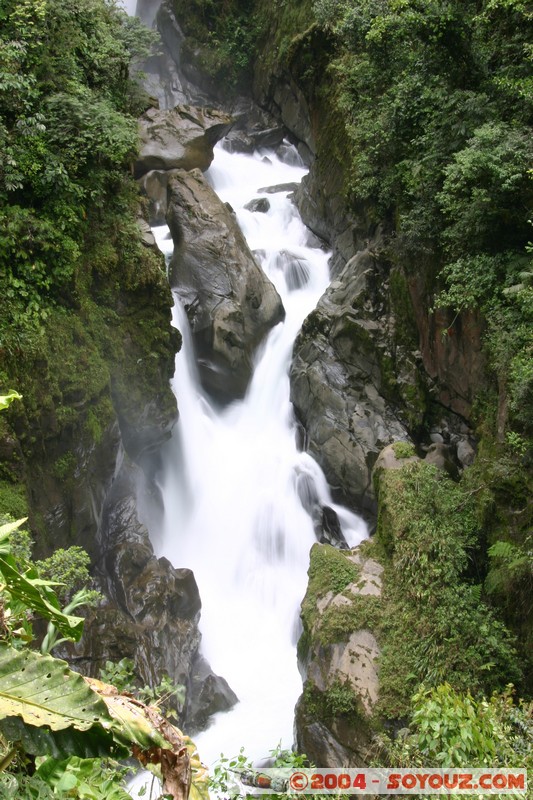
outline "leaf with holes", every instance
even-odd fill
[[[86,683],[81,675],[70,670],[66,662],[28,650],[18,651],[5,644],[0,644],[0,729],[13,733],[13,727],[18,729],[18,737],[28,752],[40,751],[44,745],[43,740],[50,731],[66,731],[70,729],[86,733],[88,739],[104,739],[104,750],[114,746],[112,732],[114,724],[103,701]],[[66,747],[69,738],[67,734]]]

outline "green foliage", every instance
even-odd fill
[[[0,797],[13,798],[17,797],[17,800],[57,800],[57,794],[55,794],[53,788],[48,784],[38,775],[28,775],[21,773],[18,774],[2,772],[0,775]]]
[[[118,662],[106,661],[105,666],[100,669],[100,678],[103,682],[111,684],[117,688],[119,692],[128,692],[133,694],[136,689],[134,679],[134,663],[132,659],[127,658],[123,658]]]
[[[178,19],[188,37],[184,43],[190,57],[220,92],[230,94],[236,90],[250,84],[258,39],[262,35],[263,25],[260,16],[255,12],[254,3],[249,0],[230,0],[221,5],[207,0],[197,0],[186,2],[182,0],[173,0],[173,5]]]
[[[63,603],[67,603],[75,593],[86,587],[91,581],[89,572],[90,558],[87,552],[79,546],[73,546],[67,549],[58,548],[49,558],[35,562],[35,566],[42,577],[58,583],[57,594]],[[96,601],[99,597],[98,593],[94,593]]]
[[[324,700],[327,712],[334,717],[356,714],[358,709],[358,699],[352,687],[348,682],[344,683],[338,680],[329,686],[324,694]]]
[[[65,760],[61,761],[48,757],[39,767],[36,774],[39,779],[56,794],[63,792],[80,800],[131,800],[131,796],[125,789],[125,783],[129,770],[121,767],[118,763],[111,760],[105,761],[98,759],[81,759],[74,755]]]
[[[0,410],[6,409],[15,399],[19,400],[23,398],[19,393],[14,390],[10,390],[7,395],[0,395]]]
[[[521,446],[524,456],[531,447],[531,441],[533,434],[533,418],[530,411],[533,401],[533,288],[526,286],[495,305],[489,316],[487,342],[491,365],[498,379],[500,386],[504,387],[509,403],[508,411],[511,442],[519,443],[515,435],[524,434]]]
[[[533,158],[533,148],[530,131],[500,122],[489,122],[476,129],[464,148],[455,153],[452,160],[445,169],[442,191],[436,197],[448,223],[443,235],[450,256],[458,257],[466,252],[477,253],[505,252],[512,249],[519,251],[526,247],[528,228],[528,213],[533,204],[533,186],[527,174]]]
[[[100,593],[96,591],[83,588],[77,591],[63,610],[64,614],[69,615],[78,608],[88,606],[94,605],[103,597]],[[47,654],[60,644],[70,640],[71,636],[59,638],[60,631],[57,625],[52,621],[48,625],[47,632],[41,644],[41,653]]]
[[[8,480],[0,480],[0,524],[9,519],[19,519],[28,515],[28,504],[26,494],[25,487],[20,484],[14,483]]]
[[[117,195],[117,186],[137,149],[137,127],[134,115],[139,111],[139,91],[130,77],[130,67],[149,50],[154,35],[108,0],[68,0],[62,3],[45,3],[40,0],[7,1],[3,4],[0,37],[0,225],[0,289],[8,314],[0,317],[0,348],[12,354],[29,349],[54,303],[75,304],[75,285],[89,220],[107,195]]]
[[[163,675],[159,684],[153,687],[147,686],[139,687],[134,674],[134,662],[128,658],[123,658],[118,662],[106,661],[105,666],[99,670],[101,680],[114,686],[121,692],[135,695],[144,703],[162,708],[165,715],[171,717],[176,714],[171,704],[171,700],[179,711],[182,709],[186,695],[186,687],[181,684],[175,684],[167,675]]]
[[[374,631],[379,629],[380,620],[384,610],[380,598],[367,595],[353,595],[349,593],[345,596],[349,602],[340,606],[331,605],[327,608],[317,621],[313,635],[323,646],[333,643],[347,641],[351,633],[358,630],[367,629]]]
[[[401,459],[409,458],[416,455],[415,449],[413,444],[409,442],[399,441],[393,444],[393,450],[396,458]]]
[[[53,624],[61,634],[77,642],[81,636],[83,625],[83,619],[62,611],[58,597],[51,587],[55,582],[46,580],[41,577],[33,564],[22,560],[19,555],[18,560],[12,555],[9,540],[13,531],[26,521],[23,519],[16,522],[5,524],[0,527],[0,574],[2,582],[0,587],[3,595],[2,603],[9,611],[8,615],[4,614],[4,629],[3,634],[9,638],[20,636],[24,639],[31,639],[31,629],[25,613],[29,610],[35,612]],[[21,627],[15,627],[18,622]]]
[[[517,704],[513,703],[513,686],[508,687],[503,693],[493,695],[490,700],[473,698],[469,692],[458,693],[447,682],[427,691],[422,685],[413,698],[413,709],[408,730],[393,741],[387,736],[381,738],[387,752],[388,763],[396,767],[462,767],[466,764],[476,767],[510,767],[531,768],[533,761],[533,753],[530,746],[533,729],[531,707],[523,703]]]
[[[490,546],[488,552],[490,560],[490,567],[485,584],[488,592],[494,594],[502,592],[513,592],[515,601],[519,598],[530,599],[529,607],[522,609],[527,618],[533,609],[533,534],[530,533],[520,545],[516,544],[510,541],[499,540]]]
[[[468,576],[477,531],[476,492],[449,479],[421,462],[406,465],[402,470],[390,470],[380,475],[378,536],[389,560],[384,579],[383,600],[385,607],[376,633],[382,649],[380,668],[380,706],[385,716],[400,717],[409,712],[411,695],[422,682],[433,688],[447,680],[456,691],[487,692],[504,687],[508,680],[520,680],[520,669],[510,633],[480,598],[480,590]]]
[[[168,675],[163,675],[159,684],[153,687],[145,686],[137,690],[137,694],[144,703],[162,708],[167,716],[172,717],[175,713],[169,706],[171,699],[177,705],[178,711],[182,710],[186,697],[186,687],[182,684],[176,684],[170,679]]]
[[[210,795],[219,798],[227,798],[231,800],[250,795],[249,785],[253,785],[253,777],[260,774],[260,770],[254,767],[253,763],[246,755],[242,746],[238,755],[230,759],[222,753],[213,768],[208,781]],[[271,768],[291,768],[295,769],[310,766],[307,759],[306,755],[283,749],[278,745],[274,750],[270,751]],[[269,792],[269,796],[279,800],[287,798],[289,794],[283,792],[283,786],[273,785],[273,792]],[[240,778],[245,778],[242,783]],[[319,795],[319,800],[324,799]]]
[[[309,592],[315,597],[323,597],[329,590],[338,595],[351,583],[356,582],[360,574],[359,567],[353,562],[349,560],[343,552],[329,545],[314,545],[309,571]]]

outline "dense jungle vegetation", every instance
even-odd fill
[[[4,0],[0,5],[0,299],[0,435],[12,444],[15,427],[36,481],[39,477],[38,453],[45,457],[46,415],[59,440],[67,432],[56,462],[41,466],[68,485],[77,462],[68,447],[68,431],[97,443],[112,414],[109,388],[111,365],[124,361],[124,373],[130,381],[139,352],[125,353],[124,342],[137,330],[149,349],[169,339],[167,289],[161,260],[143,246],[136,218],[140,201],[129,169],[137,148],[137,118],[147,102],[131,73],[153,43],[154,35],[108,0]],[[71,797],[105,800],[126,798],[125,773],[117,760],[153,747],[174,750],[177,741],[164,722],[154,726],[153,720],[116,715],[103,698],[105,690],[88,685],[64,663],[48,654],[63,641],[80,639],[84,619],[73,612],[100,597],[88,587],[88,555],[78,547],[61,550],[39,563],[31,557],[31,536],[14,520],[27,515],[28,503],[25,469],[20,457],[0,459],[0,667],[2,731],[0,735],[0,797],[23,799]],[[136,308],[156,296],[163,296],[163,326],[154,315],[156,333],[138,330]],[[32,535],[48,555],[56,543],[48,543],[34,513]],[[147,381],[156,358],[143,367]],[[121,303],[128,306],[124,320],[120,316]],[[7,389],[16,385],[25,399]]]
[[[160,385],[161,363],[173,364],[172,335],[168,327],[168,289],[162,259],[143,244],[137,221],[140,200],[130,167],[137,150],[137,118],[148,103],[133,73],[154,42],[154,34],[108,0],[25,0],[13,3],[7,0],[0,5],[0,383],[4,390],[16,387],[25,401],[10,408],[0,423],[0,434],[13,437],[13,425],[22,450],[10,463],[0,463],[0,511],[18,518],[27,514],[26,495],[16,484],[31,477],[39,483],[39,468],[67,484],[76,465],[69,441],[75,429],[78,441],[98,443],[113,417],[112,397],[119,397],[124,416],[137,413],[140,387]],[[154,307],[149,322],[140,320],[149,298]],[[46,439],[51,434],[60,443],[53,452],[47,451]],[[22,459],[32,461],[32,476],[25,475]],[[38,465],[40,456],[48,463]]]
[[[131,62],[146,53],[153,35],[110,3],[93,0],[83,3],[72,0],[63,3],[38,0],[3,3],[0,14],[0,198],[2,202],[0,221],[1,294],[3,299],[0,341],[3,352],[16,353],[32,345],[40,323],[46,320],[54,307],[75,307],[80,300],[80,284],[87,283],[86,249],[102,217],[101,206],[106,205],[106,214],[125,217],[134,190],[127,176],[128,166],[136,150],[137,138],[136,117],[141,109],[141,96],[130,76]],[[111,253],[101,252],[99,263],[112,260]]]

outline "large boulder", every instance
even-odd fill
[[[295,728],[298,750],[305,753],[314,763],[330,767],[357,767],[366,765],[379,690],[378,666],[380,649],[372,629],[380,606],[382,566],[374,559],[364,555],[364,545],[351,551],[339,551],[327,545],[315,545],[311,552],[308,589],[302,605],[303,632],[298,646],[300,667],[305,680],[303,693],[297,704]]]
[[[151,170],[166,170],[178,168],[207,170],[213,159],[213,146],[230,130],[234,119],[228,114],[212,109],[200,108],[187,105],[179,105],[170,110],[149,109],[139,120],[139,130],[141,142],[139,154],[134,169],[135,178],[139,178]]]
[[[284,311],[277,291],[258,265],[247,245],[233,213],[218,197],[199,171],[175,170],[169,177],[168,213],[167,218],[174,243],[174,252],[170,265],[170,280],[184,304],[191,326],[193,338],[199,358],[201,378],[206,388],[221,399],[232,399],[243,395],[251,376],[254,351],[270,328],[283,319]]]
[[[349,261],[337,280],[333,281],[316,308],[307,319],[295,344],[291,375],[291,397],[298,416],[306,429],[308,449],[321,465],[337,497],[358,509],[372,511],[376,508],[370,473],[381,449],[394,441],[409,439],[408,431],[421,422],[425,408],[425,396],[420,384],[417,361],[407,348],[391,344],[390,333],[394,328],[393,316],[383,301],[383,281],[376,256],[366,249]],[[395,370],[401,355],[402,371]]]

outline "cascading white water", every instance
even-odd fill
[[[175,566],[193,569],[202,598],[202,651],[215,671],[226,678],[240,700],[233,710],[218,715],[209,729],[195,737],[202,759],[209,764],[223,752],[233,756],[242,746],[254,760],[263,757],[281,741],[284,747],[292,746],[294,705],[302,687],[294,652],[298,635],[300,602],[305,594],[310,547],[316,541],[312,520],[301,501],[306,488],[314,487],[319,504],[332,506],[337,512],[349,545],[357,545],[367,533],[364,523],[352,513],[332,503],[326,480],[313,458],[297,449],[295,422],[289,396],[288,372],[294,340],[302,323],[328,285],[328,255],[318,248],[307,246],[310,237],[285,191],[266,195],[271,205],[267,213],[254,213],[243,208],[263,187],[302,180],[305,168],[284,164],[275,156],[230,154],[219,147],[207,176],[221,198],[232,205],[251,249],[258,253],[264,270],[279,290],[287,318],[272,330],[257,356],[253,378],[245,398],[221,410],[209,401],[199,384],[186,317],[176,298],[173,322],[183,334],[183,347],[177,358],[173,385],[181,415],[170,446],[163,488],[165,519],[163,535],[152,534],[157,554],[166,556]],[[167,227],[153,230],[162,250],[168,253],[172,246]]]

